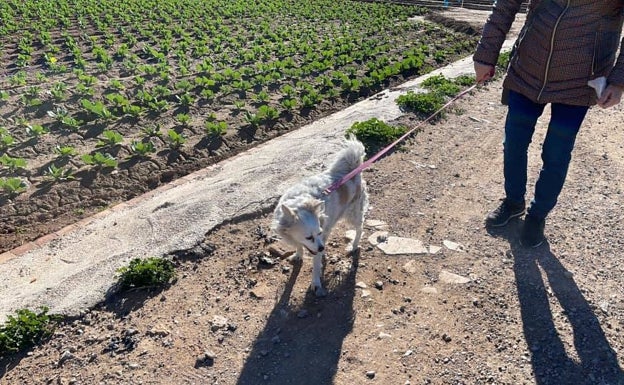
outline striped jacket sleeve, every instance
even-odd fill
[[[497,0],[490,15],[483,28],[482,35],[472,60],[485,64],[496,65],[500,51],[513,22],[517,14],[520,11],[523,0]]]

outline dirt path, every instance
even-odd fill
[[[161,293],[136,292],[125,298],[114,298],[69,325],[62,326],[48,343],[9,363],[0,382],[8,384],[35,383],[90,384],[424,384],[624,384],[624,342],[623,215],[620,208],[624,186],[624,161],[621,107],[606,111],[592,109],[579,137],[569,177],[559,204],[547,222],[548,244],[529,252],[517,245],[517,222],[500,232],[489,234],[482,225],[483,216],[501,197],[501,129],[506,109],[499,104],[500,80],[463,99],[442,122],[426,127],[404,150],[384,159],[363,174],[370,187],[372,209],[367,217],[387,222],[389,234],[420,239],[424,244],[442,246],[446,239],[463,245],[463,251],[444,247],[435,254],[412,256],[387,256],[367,243],[355,260],[345,255],[339,228],[330,249],[324,278],[331,294],[320,300],[307,293],[311,262],[294,267],[285,262],[262,263],[262,252],[268,248],[261,236],[271,223],[268,215],[226,226],[208,235],[203,247],[177,257],[180,280]],[[530,176],[535,176],[539,167],[539,148],[548,118],[542,117],[530,154]],[[467,284],[448,283],[445,271],[470,279]],[[414,124],[407,115],[401,123]],[[366,237],[375,230],[368,227]]]

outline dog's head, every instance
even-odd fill
[[[278,206],[276,210],[276,216],[274,224],[274,230],[287,242],[294,246],[303,246],[313,254],[319,253],[324,251],[325,247],[323,240],[323,231],[322,226],[323,218],[324,204],[321,200],[311,199],[296,207],[292,207],[283,203]]]

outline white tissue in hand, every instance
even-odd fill
[[[603,92],[606,87],[607,82],[605,77],[603,76],[602,76],[589,81],[588,82],[588,86],[589,86],[595,89],[598,99],[602,94]]]

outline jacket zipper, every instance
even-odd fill
[[[550,44],[550,48],[548,57],[545,68],[544,76],[544,80],[541,88],[537,97],[538,103],[540,99],[548,81],[548,75],[554,48],[554,43],[555,35],[557,31],[559,23],[569,8],[570,6],[570,0],[567,0],[566,6],[557,19],[551,35]]]

